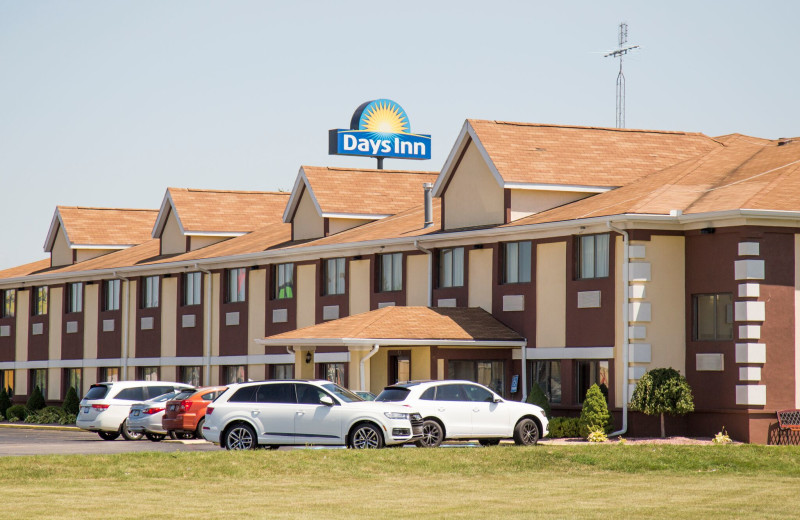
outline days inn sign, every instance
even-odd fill
[[[364,103],[355,110],[351,120],[350,129],[333,129],[329,131],[329,155],[352,155],[378,158],[380,165],[383,158],[431,159],[431,139],[429,135],[411,133],[409,120],[403,108],[394,101],[386,99],[378,99]]]

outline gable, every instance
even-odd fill
[[[318,213],[308,189],[304,189],[298,202],[293,216],[291,220],[292,226],[292,240],[298,240],[320,238],[324,236],[324,218]]]
[[[452,229],[505,223],[505,198],[504,189],[499,183],[478,149],[476,143],[470,140],[456,164],[450,178],[443,188],[443,229]]]

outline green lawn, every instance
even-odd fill
[[[456,449],[389,449],[377,451],[324,450],[182,453],[138,453],[125,455],[12,457],[0,458],[0,484],[4,498],[0,511],[1,518],[394,518],[495,518],[499,519],[538,518],[794,518],[800,508],[800,447],[732,446],[581,445],[577,446],[500,447]]]

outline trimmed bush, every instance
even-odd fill
[[[0,391],[0,413],[4,418],[6,415],[6,413],[9,407],[10,408],[12,404],[8,393],[4,387]]]
[[[607,433],[611,431],[611,415],[608,409],[605,398],[600,388],[597,384],[593,384],[586,393],[580,417],[580,437],[587,438],[592,431],[601,430]]]
[[[30,412],[25,419],[25,423],[38,424],[70,424],[75,422],[76,418],[76,414],[72,414],[67,412],[60,407],[53,406],[49,406],[38,411]]]
[[[24,420],[28,413],[26,406],[19,404],[10,406],[5,414],[8,421],[17,421]]]
[[[70,386],[65,398],[64,402],[62,407],[65,412],[72,414],[77,415],[79,408],[79,399],[76,391],[74,387]]]
[[[26,406],[29,411],[36,411],[42,409],[46,406],[45,400],[41,390],[37,385],[33,391],[27,402]]]
[[[549,421],[548,428],[549,432],[547,436],[549,438],[572,438],[580,436],[579,429],[579,418],[575,417],[555,417]]]
[[[526,400],[527,403],[539,406],[543,409],[545,414],[548,419],[551,417],[551,409],[548,398],[537,383],[534,383],[531,388]]]
[[[633,393],[630,404],[631,409],[638,410],[648,415],[660,415],[661,427],[661,437],[665,438],[664,414],[677,415],[684,415],[694,410],[692,390],[685,378],[677,371],[672,368],[658,368],[646,372],[638,382]]]

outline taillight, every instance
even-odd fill
[[[165,410],[165,408],[161,407],[163,408],[149,408],[145,410],[144,409],[144,413],[150,415],[161,412]]]
[[[108,409],[110,405],[106,404],[93,404],[92,407],[93,409],[100,410],[104,410]]]
[[[181,406],[183,410],[184,413],[188,412],[192,405],[192,402],[188,400],[185,400],[181,402]]]
[[[214,409],[213,407],[209,406],[206,409],[206,415],[211,415]]]

